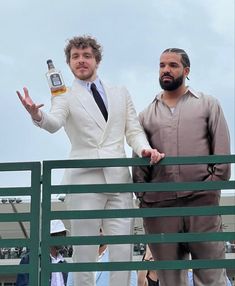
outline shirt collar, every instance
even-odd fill
[[[59,253],[58,253],[57,257],[52,257],[54,256],[50,255],[52,261],[56,262],[54,263],[59,263],[60,261],[63,262],[64,260],[63,256]]]
[[[187,86],[187,88],[185,94],[188,94],[193,96],[197,98],[200,98],[201,97],[200,93],[197,92],[192,89],[191,87]],[[158,95],[157,93],[155,100],[157,101],[161,101],[162,95],[163,95],[163,91],[161,91]]]
[[[98,90],[103,87],[102,86],[100,79],[97,77],[96,78],[94,81],[90,82],[78,79],[79,78],[76,78],[79,84],[81,85],[89,91],[90,91],[90,87],[93,82],[96,86]]]

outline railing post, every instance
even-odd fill
[[[30,212],[23,213],[17,211],[14,205],[10,202],[14,213],[0,213],[0,222],[18,222],[24,234],[25,238],[8,238],[0,239],[0,247],[27,247],[30,251],[30,260],[28,265],[5,265],[0,265],[0,273],[7,274],[28,273],[29,275],[30,285],[38,286],[39,280],[40,262],[39,253],[40,229],[40,218],[41,196],[40,186],[41,166],[40,162],[25,162],[20,163],[0,163],[0,171],[16,172],[17,171],[31,171],[31,183],[29,187],[1,187],[0,190],[1,196],[30,196]],[[26,232],[22,222],[30,222],[30,236]]]
[[[30,210],[32,215],[30,221],[30,246],[29,244],[30,252],[30,264],[34,267],[30,267],[29,284],[30,285],[34,285],[32,284],[37,283],[39,286],[39,282],[40,276],[39,278],[40,268],[40,218],[41,190],[41,186],[40,182],[41,172],[41,163],[37,162],[32,166],[31,179],[31,184],[32,190],[31,203]]]
[[[50,234],[50,223],[51,201],[51,195],[50,191],[51,179],[51,169],[47,168],[47,167],[43,162],[42,190],[43,194],[42,207],[42,214],[41,241],[41,262],[42,268],[41,266],[40,281],[40,286],[49,286],[50,274],[51,276],[50,269],[50,262],[49,247],[48,242]]]

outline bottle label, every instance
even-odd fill
[[[63,85],[60,75],[57,73],[50,75],[51,82],[53,86],[57,87]]]

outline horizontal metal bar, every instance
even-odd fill
[[[27,196],[32,195],[32,191],[34,190],[30,187],[0,187],[0,192],[1,196]]]
[[[29,240],[31,239],[13,238],[15,239],[5,239],[1,238],[0,241],[0,248],[7,247],[22,247],[26,246],[24,247],[30,246],[30,243],[33,243]]]
[[[139,261],[127,262],[110,262],[102,263],[98,262],[94,263],[66,263],[58,265],[59,264],[49,264],[48,267],[50,272],[60,271],[69,272],[97,271],[113,271],[136,270],[142,270],[149,269],[147,270],[168,269],[207,269],[214,268],[212,269],[223,268],[234,268],[235,263],[235,259],[221,259],[219,260],[186,260],[164,261],[159,261],[143,262]]]
[[[8,163],[0,163],[0,170],[1,172],[8,171],[31,171],[36,167],[40,167],[41,165],[41,163],[39,162],[10,162]]]
[[[81,219],[106,218],[139,217],[160,217],[181,216],[185,216],[198,215],[202,216],[207,215],[235,215],[235,205],[231,206],[214,206],[192,207],[177,207],[155,208],[117,209],[96,210],[60,211],[55,211],[48,213],[48,218],[53,219]]]
[[[56,194],[67,193],[65,194],[82,193],[94,193],[107,192],[111,193],[122,192],[154,192],[159,191],[163,192],[176,191],[197,191],[208,190],[235,189],[235,181],[211,181],[207,182],[203,181],[204,182],[180,182],[174,183],[176,182],[156,183],[140,183],[132,184],[134,183],[124,184],[103,184],[65,185],[56,185],[52,186],[48,185],[44,185],[47,193]]]
[[[32,265],[30,264],[24,264],[12,265],[12,263],[9,267],[9,265],[0,265],[0,274],[10,274],[25,273],[29,273],[31,268],[32,268]]]
[[[25,221],[29,221],[33,219],[33,217],[31,213],[30,212],[28,213],[0,213],[0,222],[14,222]]]
[[[186,260],[164,261],[153,261],[149,262],[145,261],[119,262],[109,262],[103,263],[99,262],[93,263],[64,263],[50,264],[49,262],[47,266],[50,272],[71,272],[94,271],[114,271],[137,270],[143,270],[150,269],[148,270],[167,269],[205,269],[214,268],[212,269],[222,268],[233,269],[235,264],[235,259],[225,259],[223,260]],[[0,273],[3,274],[25,273],[30,272],[31,264],[24,264],[20,265],[11,265],[11,267],[8,265],[0,265]]]
[[[112,158],[108,159],[92,159],[70,160],[61,160],[47,161],[43,161],[44,168],[48,169],[48,170],[52,169],[65,168],[83,168],[106,167],[129,166],[140,166],[149,165],[150,161],[149,158]],[[159,165],[176,165],[203,164],[226,163],[235,163],[235,155],[211,155],[209,156],[186,156],[170,157],[166,157],[157,164]]]
[[[73,237],[75,236],[69,237],[52,237],[48,236],[46,241],[45,237],[43,242],[49,245],[58,245],[62,243],[69,245],[88,245],[111,244],[148,243],[164,243],[187,242],[215,241],[229,241],[235,239],[235,232],[218,232],[220,233],[214,232],[206,233],[163,233],[159,234],[129,235],[123,235],[101,236],[85,236]]]

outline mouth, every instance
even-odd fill
[[[77,70],[82,71],[84,71],[88,69],[88,68],[83,66],[79,66],[78,68],[77,66]]]
[[[163,76],[162,75],[161,80],[166,81],[173,80],[173,77],[171,76]]]

